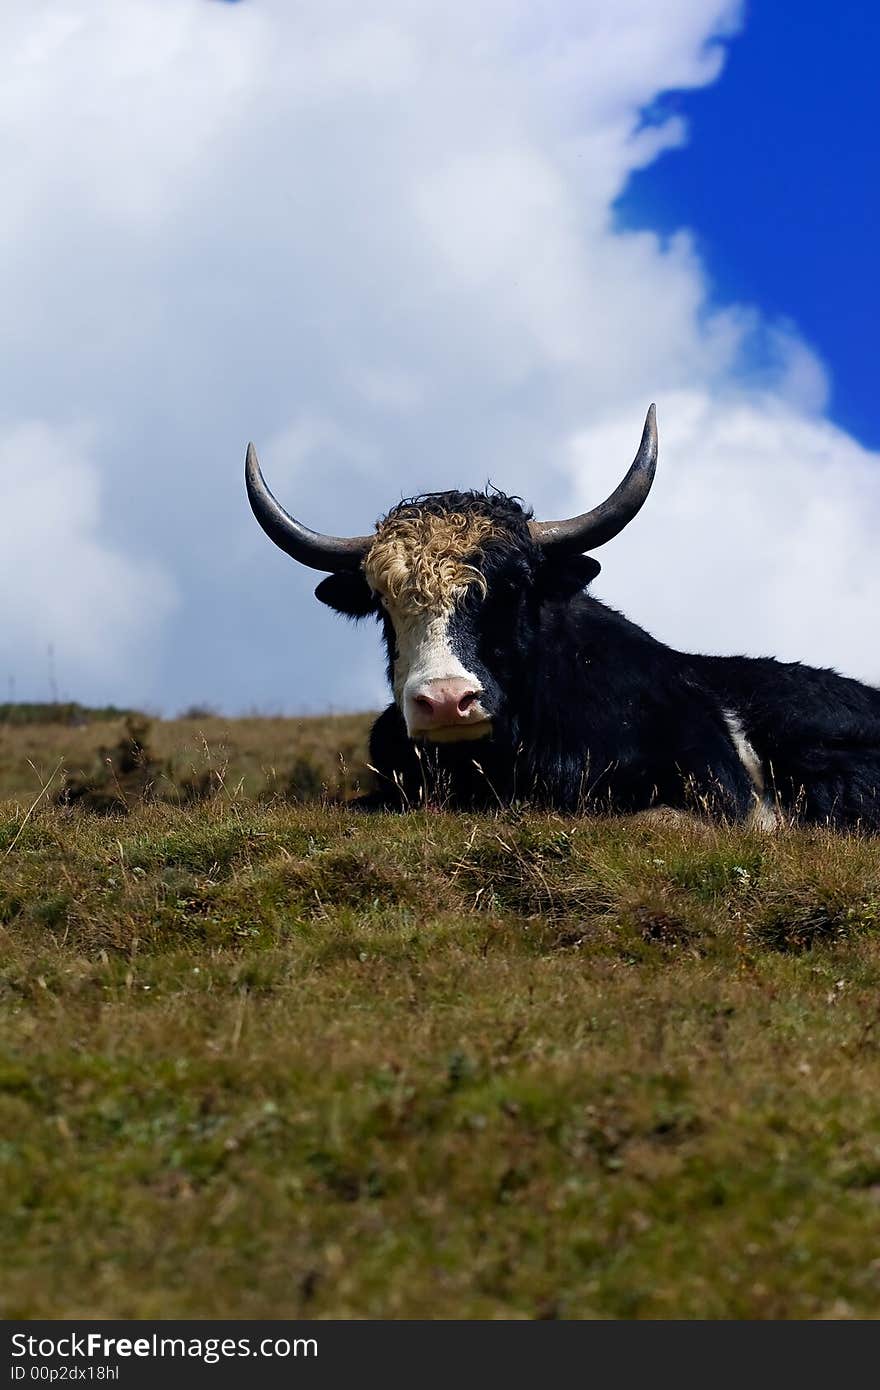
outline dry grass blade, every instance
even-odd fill
[[[15,836],[5,851],[4,858],[8,857],[18,842],[31,816],[42,798],[48,791],[64,762],[63,756],[57,763],[53,771],[38,793],[28,809]]]

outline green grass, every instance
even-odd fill
[[[213,721],[200,745],[198,721],[153,726],[153,751],[180,775],[223,769],[212,797],[184,805],[167,796],[107,817],[41,803],[24,823],[44,769],[87,767],[114,732],[60,728],[5,730],[0,769],[10,799],[0,804],[0,1314],[8,1317],[598,1317],[847,1318],[880,1313],[880,842],[810,831],[769,836],[704,825],[565,819],[543,814],[363,816],[339,806],[280,796],[296,766],[312,791],[332,775],[337,745],[355,762],[365,721]]]

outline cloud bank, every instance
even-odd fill
[[[245,442],[254,437],[273,490],[315,528],[359,533],[403,494],[492,481],[550,515],[591,504],[616,482],[634,452],[648,401],[658,401],[662,463],[651,502],[629,531],[603,553],[598,593],[681,647],[778,653],[880,679],[880,656],[866,635],[880,606],[879,461],[828,421],[825,371],[791,327],[767,321],[754,306],[719,306],[687,232],[667,240],[618,228],[612,206],[631,173],[686,136],[679,120],[645,121],[659,92],[715,81],[741,13],[726,0],[514,1],[414,6],[406,0],[247,0],[235,6],[188,0],[34,0],[0,19],[7,74],[0,92],[0,156],[7,212],[0,226],[1,355],[0,464],[4,470],[3,571],[11,601],[3,654],[21,695],[45,696],[46,646],[53,643],[62,692],[81,699],[142,701],[169,710],[198,699],[236,708],[316,709],[374,705],[385,697],[376,633],[350,630],[310,597],[316,579],[271,548],[249,515],[240,478]]]

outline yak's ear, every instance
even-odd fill
[[[364,577],[359,573],[342,572],[329,575],[316,587],[315,594],[319,600],[338,612],[355,619],[363,618],[375,610],[376,604],[375,597]]]
[[[542,590],[548,597],[569,598],[583,589],[600,573],[601,565],[590,554],[570,556],[557,561],[549,558],[543,569],[540,579]]]

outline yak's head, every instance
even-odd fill
[[[599,547],[621,531],[643,504],[653,480],[658,452],[654,406],[650,406],[638,453],[624,480],[603,504],[582,515],[560,522],[537,522],[516,500],[499,493],[448,492],[425,495],[399,504],[379,523],[373,535],[350,538],[324,536],[307,529],[283,510],[264,483],[253,445],[247,449],[246,480],[249,499],[257,519],[273,541],[299,562],[330,573],[315,590],[320,600],[354,619],[376,613],[383,621],[394,695],[411,738],[447,742],[484,737],[504,714],[523,676],[542,601],[570,597],[598,573],[600,565],[584,552]]]

